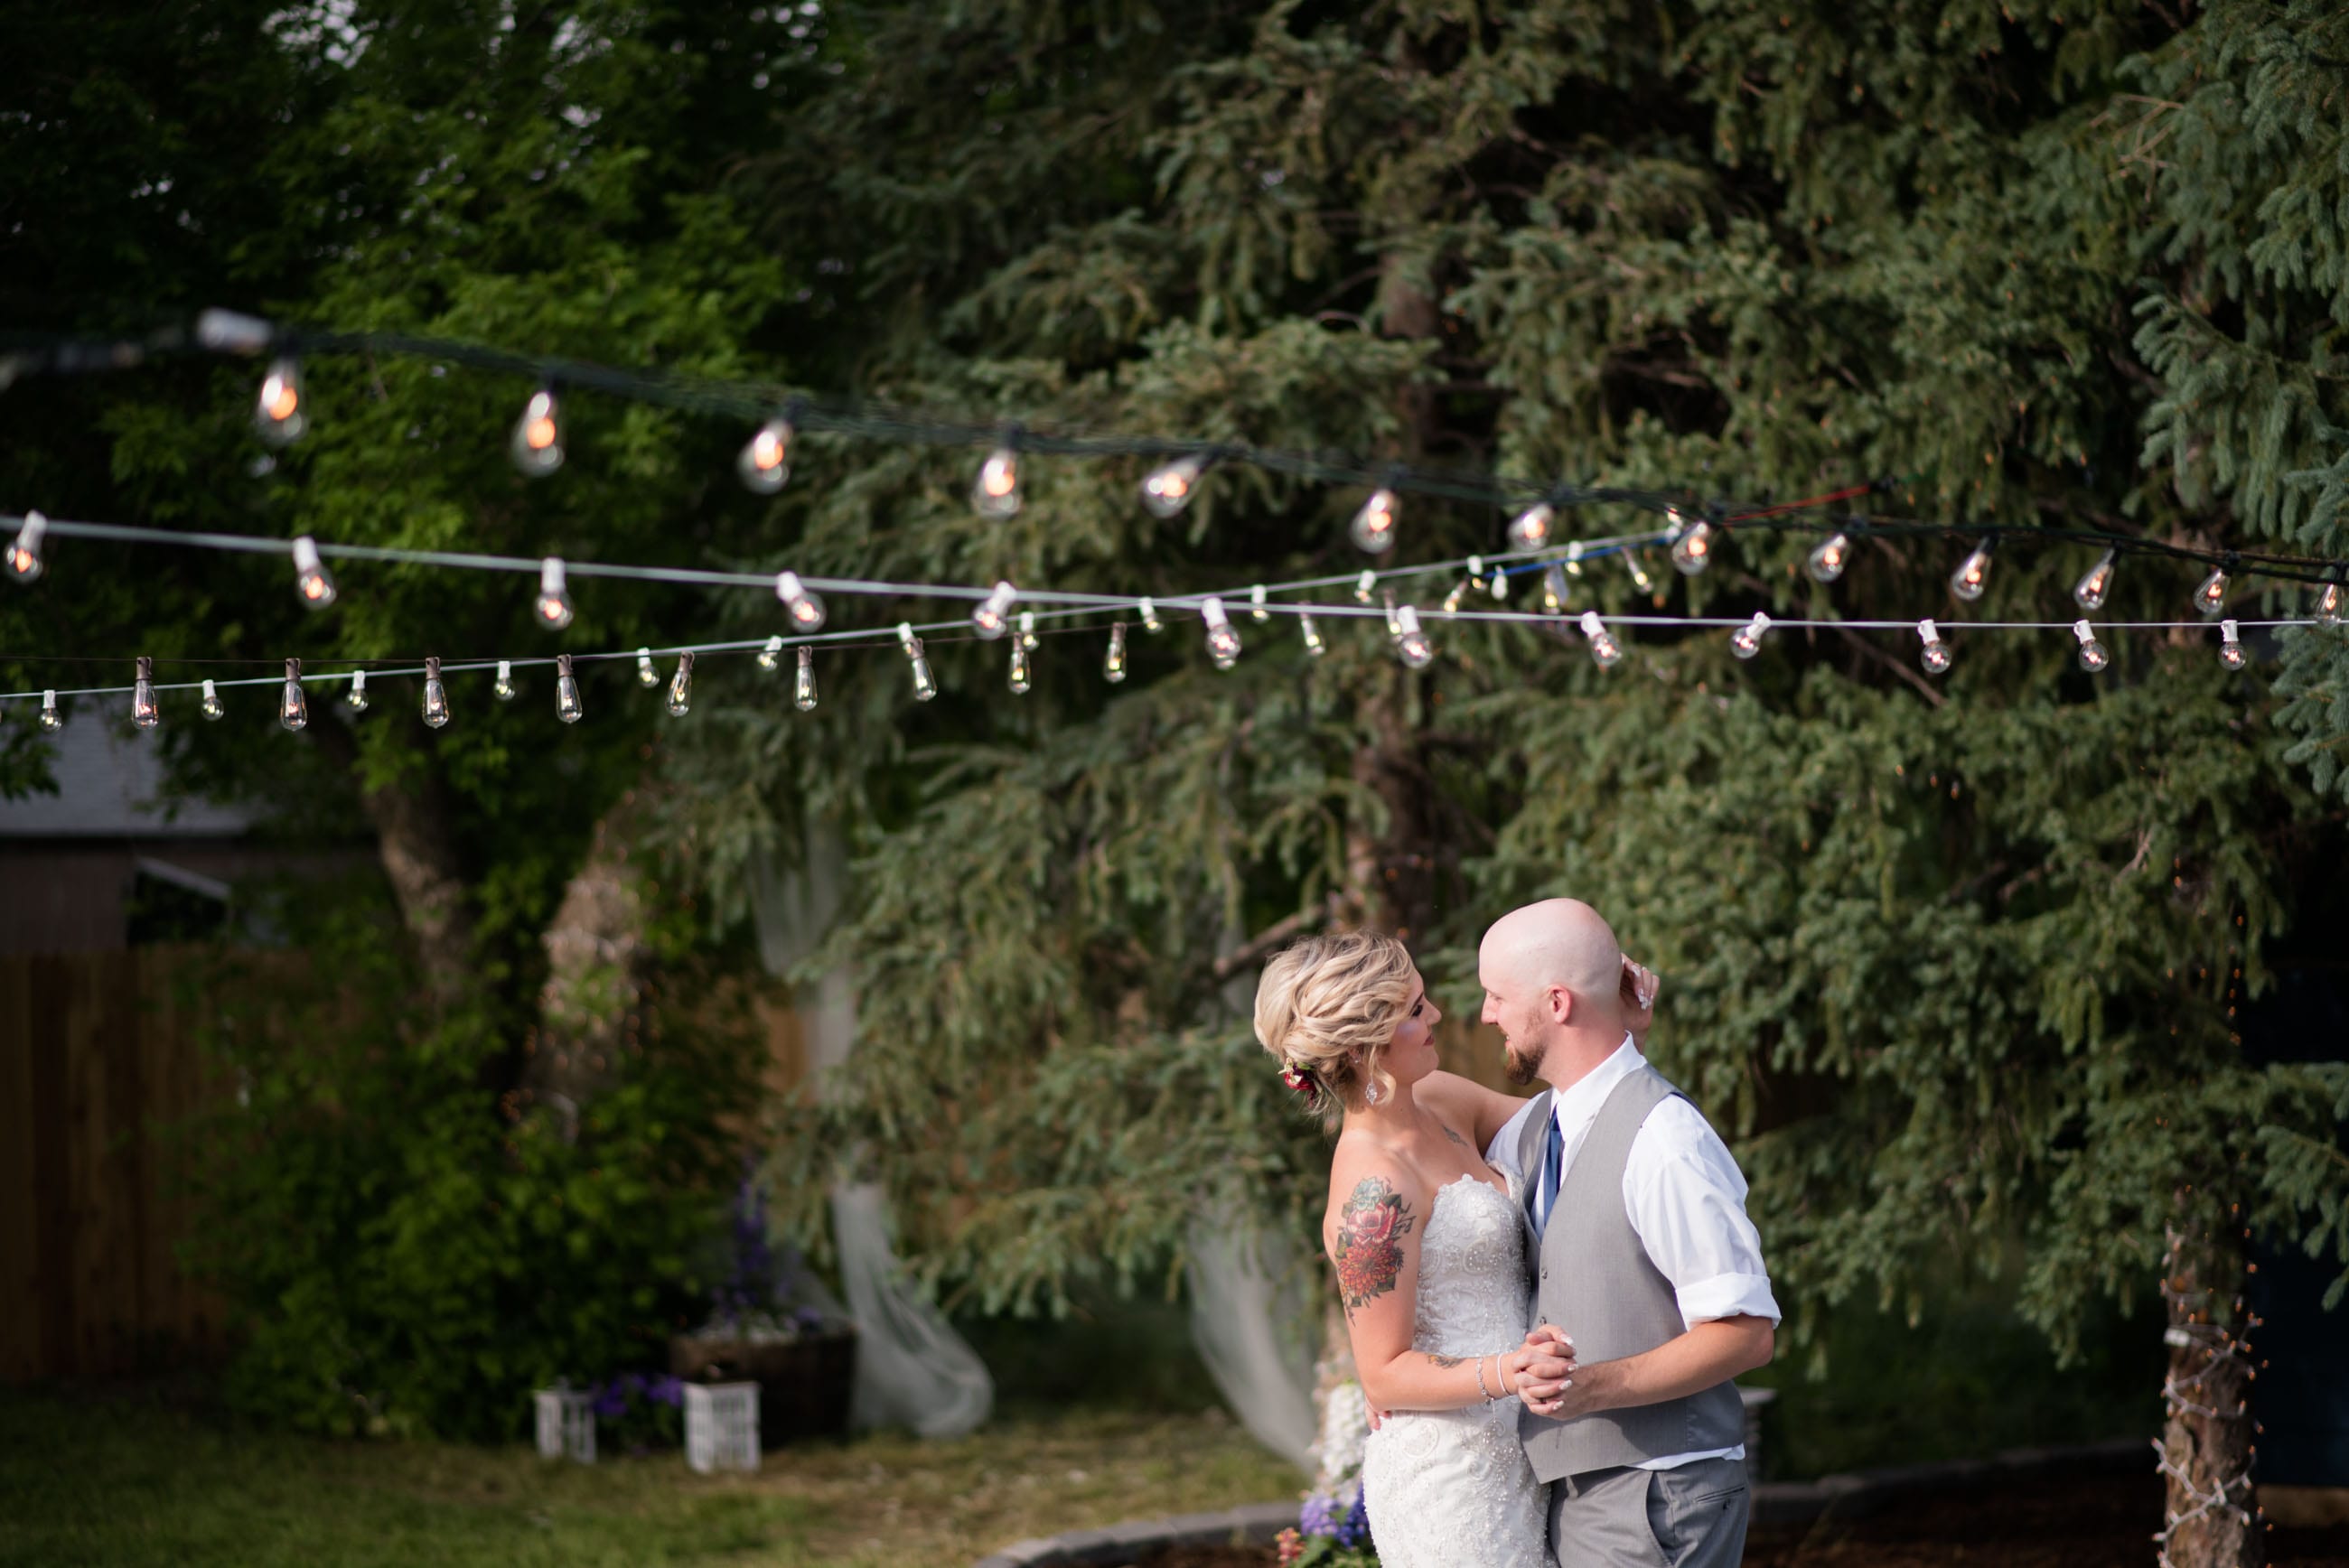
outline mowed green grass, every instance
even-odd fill
[[[1304,1478],[1257,1445],[1220,1411],[1174,1415],[1090,1410],[1004,1417],[967,1439],[934,1444],[890,1434],[771,1452],[756,1476],[697,1477],[674,1451],[581,1466],[543,1462],[527,1448],[339,1442],[239,1429],[202,1410],[146,1396],[0,1392],[0,1564],[12,1568],[577,1568],[717,1563],[795,1568],[923,1568],[968,1563],[1015,1539],[1296,1495]]]

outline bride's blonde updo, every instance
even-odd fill
[[[1281,1063],[1292,1084],[1308,1083],[1314,1088],[1313,1106],[1327,1125],[1335,1125],[1344,1109],[1360,1108],[1367,1087],[1375,1082],[1385,1095],[1395,1087],[1380,1064],[1410,1005],[1416,969],[1403,944],[1379,933],[1357,932],[1308,938],[1284,950],[1268,964],[1260,979],[1254,1011],[1254,1030],[1264,1047]]]

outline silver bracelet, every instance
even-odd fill
[[[1475,1361],[1475,1373],[1480,1391],[1488,1404],[1497,1398],[1486,1386],[1484,1370],[1484,1357],[1481,1354]]]

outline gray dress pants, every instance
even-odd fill
[[[1566,1478],[1550,1488],[1549,1552],[1556,1568],[1735,1568],[1742,1561],[1752,1504],[1744,1460],[1710,1458],[1662,1471],[1618,1467]]]

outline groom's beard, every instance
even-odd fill
[[[1543,1060],[1543,1054],[1537,1054],[1530,1057],[1523,1056],[1505,1041],[1504,1076],[1506,1081],[1513,1086],[1521,1088],[1528,1085],[1537,1078]]]

